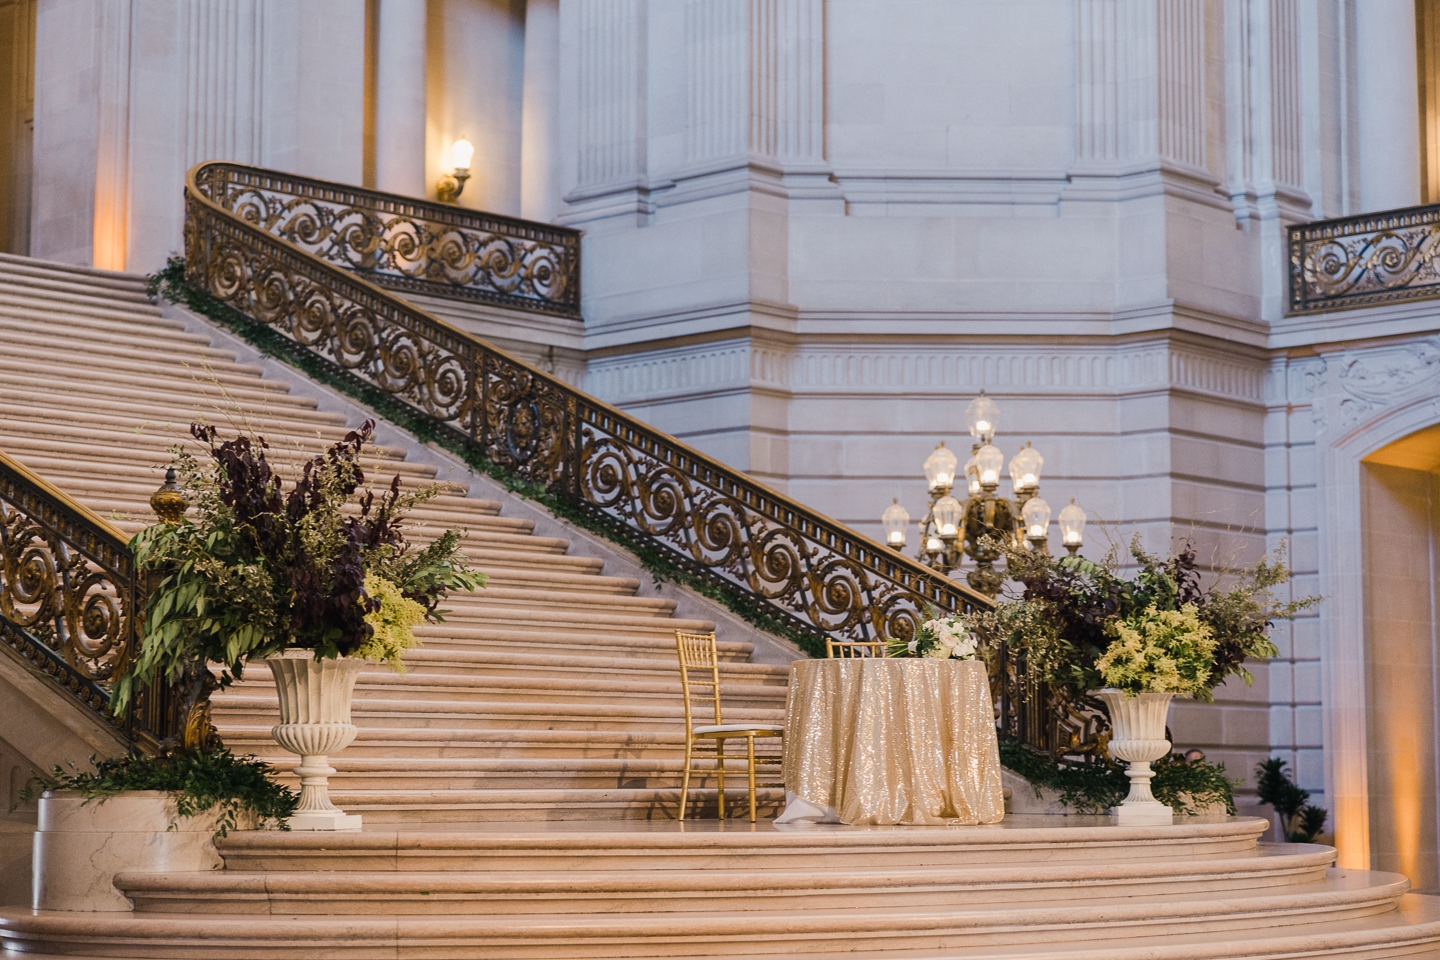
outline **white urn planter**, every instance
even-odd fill
[[[129,791],[90,801],[76,791],[46,791],[39,800],[38,823],[33,838],[32,907],[39,910],[106,912],[131,912],[133,903],[113,885],[116,874],[135,871],[156,872],[217,870],[224,866],[212,839],[218,828],[216,808],[190,817],[179,817],[173,795],[159,791]],[[243,829],[254,829],[253,821],[236,824]]]
[[[1167,755],[1172,745],[1165,737],[1168,709],[1174,693],[1145,692],[1131,695],[1112,687],[1094,692],[1106,705],[1111,719],[1112,735],[1109,745],[1110,756],[1128,763],[1127,774],[1130,780],[1130,792],[1122,804],[1111,811],[1121,825],[1173,824],[1173,811],[1154,797],[1149,783],[1154,774],[1150,763]]]
[[[353,658],[315,660],[313,650],[291,648],[265,660],[276,681],[281,722],[271,729],[272,737],[285,749],[302,757],[295,771],[302,783],[297,809],[289,819],[290,830],[360,830],[362,817],[346,814],[328,799],[328,777],[336,772],[327,759],[350,744],[358,731],[351,721],[351,703],[354,686],[364,661]]]

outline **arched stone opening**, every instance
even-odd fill
[[[1436,601],[1440,572],[1440,425],[1433,425],[1391,442],[1363,458],[1361,466],[1361,496],[1366,694],[1370,864],[1373,868],[1404,873],[1418,890],[1440,890],[1440,864],[1437,860],[1437,819],[1440,815],[1440,755],[1440,715],[1437,711],[1437,669]]]
[[[1440,493],[1425,451],[1440,449],[1440,401],[1421,379],[1362,406],[1349,394],[1323,388],[1317,391],[1318,514],[1320,591],[1324,596],[1322,654],[1325,730],[1326,796],[1342,868],[1394,870],[1408,874],[1419,890],[1437,888],[1437,791],[1440,709],[1435,683],[1440,657],[1436,657],[1433,627],[1438,601],[1434,578],[1440,563]],[[1404,763],[1394,764],[1394,751],[1405,750]]]

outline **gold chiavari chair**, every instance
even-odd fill
[[[756,758],[755,743],[756,737],[782,737],[784,729],[782,725],[753,723],[725,724],[723,720],[716,637],[714,633],[698,634],[675,631],[684,700],[686,744],[679,819],[684,821],[687,807],[689,781],[696,761],[695,745],[702,740],[714,743],[719,817],[724,820],[724,746],[728,739],[744,738],[747,744],[750,820],[756,822],[756,763],[779,764],[779,758]],[[708,700],[713,705],[714,724],[695,725],[695,713]],[[697,687],[710,689],[708,695],[696,691]]]
[[[826,637],[827,658],[848,658],[885,657],[887,643],[880,641],[839,641]]]

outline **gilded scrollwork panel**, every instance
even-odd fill
[[[92,709],[102,711],[106,700],[103,688],[125,667],[134,651],[136,597],[128,551],[96,533],[36,489],[24,475],[0,461],[0,627],[0,635],[17,653],[66,687]]]
[[[1436,267],[1440,249],[1440,207],[1425,207],[1379,214],[1310,223],[1289,227],[1290,263],[1290,314],[1331,310],[1440,296],[1440,268]]]
[[[322,260],[359,273],[375,283],[397,289],[468,298],[571,315],[578,313],[579,247],[576,231],[474,213],[455,207],[415,200],[400,202],[388,195],[226,164],[205,165],[196,177],[200,192],[246,222]]]

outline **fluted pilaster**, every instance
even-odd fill
[[[589,0],[575,7],[578,54],[577,180],[580,188],[635,181],[645,174],[645,9],[643,0]]]

